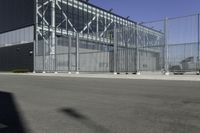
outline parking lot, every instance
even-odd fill
[[[200,133],[200,81],[194,81],[158,80],[132,79],[98,78],[88,77],[61,77],[26,75],[12,75],[0,74],[0,132],[3,133]]]

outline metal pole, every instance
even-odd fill
[[[164,25],[164,56],[165,60],[164,58],[164,64],[165,68],[163,69],[165,69],[165,73],[163,74],[168,75],[169,75],[168,60],[169,59],[168,54],[169,51],[168,51],[167,36],[167,31],[168,33],[167,29],[168,23],[168,18],[165,18]]]
[[[44,38],[43,39],[43,44],[42,42],[43,46],[43,73],[47,73],[45,71],[45,55],[46,57],[45,53],[46,55],[45,50],[45,44],[46,46]],[[43,21],[44,17],[44,13],[43,15],[44,9],[44,4],[43,6],[44,2],[43,0],[42,1],[42,21],[43,19],[42,24],[42,37],[45,37],[44,36],[44,19]]]
[[[99,15],[97,15],[96,22],[97,20],[96,25],[96,38],[98,38],[99,34]]]
[[[140,65],[139,54],[139,43],[138,45],[139,41],[138,38],[139,40],[138,36],[139,38],[138,33],[138,23],[136,23],[136,35],[135,33],[136,39],[135,37],[136,41],[136,74],[139,75],[140,75],[140,66],[139,63]]]
[[[55,60],[54,62],[55,68],[55,73],[57,73],[57,37],[55,36],[56,37],[55,40],[55,52],[54,56]]]
[[[56,54],[55,50],[56,42],[55,35],[56,37],[55,28],[55,7],[56,3],[55,0],[52,0],[51,7],[51,22],[52,30],[51,34],[52,40],[51,47],[51,51],[50,55],[53,56],[52,59],[54,63],[54,68],[55,66],[54,71],[56,73],[57,73],[56,58]]]
[[[69,40],[68,53],[68,73],[71,74],[71,45],[72,41],[71,36],[69,36]]]
[[[114,41],[113,48],[114,46],[113,57],[113,62],[114,74],[117,74],[117,38],[116,27],[116,23],[114,23]]]
[[[127,40],[127,36],[125,36],[125,73],[128,74],[128,45],[127,42],[128,44]],[[126,30],[125,32],[127,32]]]
[[[42,43],[43,42],[42,44],[43,44],[43,73],[47,73],[45,72],[45,56],[46,56],[45,51],[46,50],[45,44],[46,45],[46,43],[45,40],[43,39]],[[43,36],[43,33],[44,32],[42,27],[42,36]],[[42,26],[43,27],[43,26]]]
[[[33,73],[37,72],[36,71],[36,44],[38,47],[38,34],[37,30],[38,28],[38,15],[37,17],[38,13],[38,0],[36,0],[35,3],[35,22],[34,33],[35,41],[34,39],[33,53],[33,62],[34,64],[33,69]]]
[[[79,74],[79,34],[77,32],[76,41],[76,74]]]
[[[128,37],[127,31],[128,33],[127,29],[128,31],[128,26],[126,26],[124,30],[125,32],[124,33],[125,37],[124,35],[125,39],[124,37],[125,42],[124,40],[125,44],[125,73],[128,74],[128,39],[127,35]],[[127,25],[127,21],[126,20],[125,25]]]
[[[198,62],[197,65],[198,63],[197,68],[197,73],[199,76],[200,72],[200,14],[198,14],[198,49],[197,47],[198,52],[197,50],[198,55],[197,60]]]

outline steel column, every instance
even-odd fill
[[[97,15],[96,22],[96,38],[98,38],[99,34],[99,15]]]
[[[169,75],[169,71],[168,60],[169,59],[168,52],[167,36],[167,34],[168,30],[167,32],[168,24],[168,18],[165,18],[164,23],[164,65],[165,73],[163,74],[168,75]]]
[[[138,73],[139,75],[140,71],[140,66],[139,53],[139,43],[138,45],[139,41],[138,38],[139,40],[138,31],[138,23],[136,23],[136,30],[135,28],[136,32],[135,36],[136,44],[136,73]]]
[[[38,25],[38,14],[37,16],[38,12],[38,0],[35,0],[35,22],[34,33],[35,41],[34,39],[33,53],[34,67],[33,65],[34,69],[33,67],[33,73],[37,72],[36,71],[36,46],[38,46],[38,31],[37,33]]]
[[[50,48],[51,52],[50,50],[50,55],[52,56],[52,60],[54,65],[54,72],[56,73],[57,68],[56,63],[56,50],[55,52],[56,47],[55,49],[56,43],[56,39],[55,24],[55,8],[56,4],[55,0],[52,0],[51,5],[51,25],[52,29],[51,34],[51,38],[52,40]]]
[[[116,27],[116,23],[114,23],[114,42],[113,46],[114,44],[113,48],[114,46],[113,57],[113,64],[114,74],[117,74],[117,38]]]
[[[76,72],[78,75],[79,71],[79,34],[77,32],[76,37]]]
[[[129,35],[127,33],[129,29],[128,30],[128,25],[126,20],[125,23],[125,24],[127,27],[125,27],[124,32],[125,30],[124,36],[125,34],[124,38],[125,36],[124,40],[125,38],[124,44],[125,42],[125,71],[127,75],[129,71],[128,68],[128,37]]]
[[[42,43],[43,45],[43,72],[44,74],[46,72],[45,67],[45,60],[46,52],[45,54],[46,50],[45,52],[46,48],[46,43],[43,39]],[[42,37],[44,37],[44,24],[45,20],[43,12],[44,12],[44,5],[43,4],[44,4],[42,0],[42,17],[41,15],[43,21],[42,22]],[[39,13],[39,12],[38,11],[38,13]]]
[[[197,47],[198,53],[197,51],[198,55],[197,60],[198,61],[197,65],[198,63],[197,68],[197,74],[200,74],[200,14],[198,14],[198,49]]]
[[[72,41],[71,36],[69,36],[69,40],[68,51],[68,73],[71,74],[71,47]]]

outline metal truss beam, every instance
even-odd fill
[[[45,18],[41,16],[43,15],[38,11],[37,13],[48,26],[49,24]]]
[[[48,25],[49,25],[48,21],[44,18],[46,17],[44,17],[47,9],[43,12],[41,14],[39,10],[44,6],[50,3],[52,0],[50,0],[44,3],[40,6],[36,8],[36,11],[39,17],[42,18],[42,22],[43,21]],[[37,7],[38,5],[38,0],[37,2]]]
[[[37,30],[37,31],[42,38],[43,38],[46,43],[48,43],[48,41],[46,39],[42,34],[40,30]]]
[[[65,18],[66,22],[68,22],[71,27],[74,31],[74,32],[78,32],[77,31],[71,22],[68,18],[64,11],[62,11],[62,9],[59,4],[57,0],[56,3],[56,4],[59,9],[60,10],[61,10],[63,15]]]
[[[66,36],[72,36],[77,33],[74,32],[72,31],[67,31],[66,29],[62,29],[56,28],[56,33],[65,35]],[[93,35],[87,35],[79,34],[79,37],[85,40],[89,39],[90,40],[96,41],[96,39],[93,39],[97,37]],[[48,27],[49,26],[45,26],[43,27],[37,27],[39,28],[37,29],[42,31],[43,30],[48,32],[52,32],[53,29]],[[113,43],[113,41],[110,41],[112,40],[106,38],[98,37],[98,40],[101,42],[108,42],[111,43],[109,42]]]
[[[104,30],[100,35],[100,37],[102,37],[110,26],[113,22],[113,20],[111,20],[111,22],[106,26],[105,26]]]
[[[125,26],[126,26],[126,23],[122,23],[118,22],[122,19],[118,19],[112,18],[112,17],[108,15],[104,15],[98,11],[99,12],[93,12],[89,10],[85,10],[87,9],[80,6],[74,5],[73,4],[69,2],[67,3],[66,1],[62,0],[54,0],[56,1],[55,3],[59,10],[61,10],[62,14],[64,17],[63,21],[56,26],[57,29],[62,23],[66,21],[66,25],[67,24],[72,28],[73,32],[77,33],[77,31],[76,29],[68,18],[68,17],[64,11],[62,9],[59,3],[60,2],[67,5],[74,6],[75,8],[79,8],[81,10],[88,11],[88,13],[91,13],[95,15],[88,23],[89,24],[85,24],[85,26],[80,32],[80,36],[83,34],[84,31],[88,29],[89,30],[90,28],[94,34],[93,29],[91,29],[91,26],[92,22],[96,19],[97,20],[96,29],[96,37],[93,38],[98,38],[97,40],[101,40],[100,38],[103,38],[103,36],[107,31],[113,22],[114,23],[118,25]],[[110,21],[107,25],[106,24],[103,31],[99,34],[99,22],[101,22],[98,17],[102,17],[106,20],[105,21],[111,20]],[[158,36],[162,36],[163,34],[155,32],[153,32],[150,30],[140,25],[138,25],[138,30],[142,32],[149,32],[149,34],[153,34]],[[45,18],[45,17],[42,17],[41,11],[42,6],[39,6],[37,11],[38,16],[42,18],[42,19],[46,25],[49,25],[49,23]],[[136,30],[135,29],[134,23],[128,25],[128,23],[127,22],[127,26],[132,28],[132,30]],[[51,0],[47,1],[42,5],[48,5],[48,4],[53,1]],[[44,13],[43,11],[43,16],[44,16],[46,11]],[[68,30],[67,27],[66,30]],[[83,36],[85,36],[86,35],[82,35]],[[91,36],[93,36],[92,35],[88,35]],[[62,30],[64,30],[63,28]],[[89,32],[87,33],[89,34]],[[44,25],[43,26],[44,28]],[[116,30],[117,32],[117,29]],[[57,30],[56,31],[57,33]]]
[[[65,19],[63,19],[62,22],[57,25],[56,28],[60,28],[58,27],[62,25],[62,23],[63,23],[67,20]]]
[[[111,21],[112,21],[117,24],[120,24],[126,26],[132,26],[130,27],[135,28],[135,24],[131,22],[129,22],[126,20],[119,18],[121,19],[117,19],[117,17],[112,15],[108,13],[107,14],[109,15],[104,15],[98,11],[99,12],[93,12],[90,10],[85,9],[87,8],[82,8],[81,6],[73,5],[73,4],[69,2],[67,3],[66,1],[62,0],[56,0],[56,4],[60,10],[62,10],[59,4],[59,1],[61,4],[61,2],[66,5],[68,4],[70,6],[74,6],[74,7],[84,11],[92,14],[96,16],[96,15],[100,15],[99,16]],[[148,32],[147,31],[151,33],[152,34],[159,35],[157,36],[161,36],[164,35],[155,31],[153,31],[149,29],[144,27],[145,26],[139,25],[138,26],[139,30],[144,30],[144,32]],[[63,12],[63,16],[68,20],[66,20],[75,32],[77,32],[77,31],[73,25],[68,18],[66,14],[62,11]],[[50,1],[46,1],[43,5],[45,5],[49,4],[52,0],[48,0]],[[39,9],[43,6],[42,5],[37,8]],[[42,16],[40,13],[40,17]],[[44,20],[46,21],[45,23],[48,21]],[[87,30],[87,27],[86,28]]]
[[[48,4],[51,3],[52,0],[49,0],[47,1],[37,8],[39,9]]]
[[[98,16],[94,16],[92,19],[92,20],[89,21],[83,29],[83,31],[82,29],[80,33],[82,34],[85,30],[89,28],[92,23],[96,18]]]

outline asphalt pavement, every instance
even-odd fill
[[[200,81],[180,81],[132,79],[85,78],[73,77],[60,77],[25,75],[0,75],[0,133],[200,133]]]

